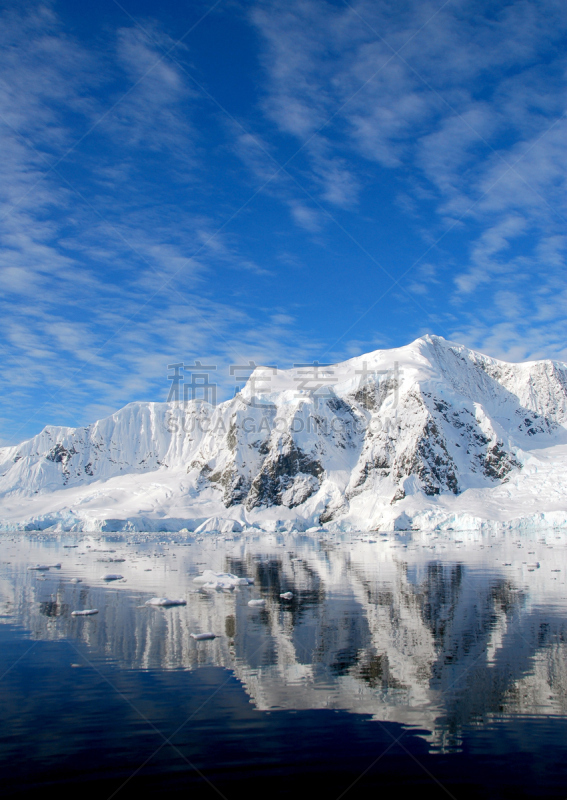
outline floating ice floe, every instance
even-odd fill
[[[48,571],[51,569],[61,569],[61,564],[59,563],[50,565],[40,564],[33,566],[28,567],[28,570],[37,571]]]
[[[266,605],[266,601],[263,599],[253,599],[255,600],[251,600],[248,602],[248,606],[253,607],[263,607]]]
[[[293,599],[293,595],[292,592],[288,591],[288,592],[281,593],[279,596],[280,598],[285,600],[289,600]]]
[[[187,604],[186,600],[182,599],[171,599],[163,597],[155,597],[145,602],[145,605],[150,606],[168,607],[177,606],[183,606]]]
[[[72,611],[71,614],[73,616],[90,616],[95,615],[99,613],[98,609],[86,609],[84,610],[80,610]]]
[[[211,632],[206,632],[202,633],[191,633],[190,635],[194,640],[199,641],[215,639],[216,635]]]
[[[124,578],[121,574],[113,573],[108,573],[101,576],[101,580],[107,581],[111,581],[120,580]]]
[[[115,558],[109,557],[111,558],[105,558],[97,559],[98,562],[103,563],[121,563],[125,562],[126,559],[122,558]]]
[[[74,584],[78,584],[78,583],[82,582],[82,579],[78,578],[72,578],[70,581],[70,583]]]
[[[194,579],[194,583],[201,584],[203,589],[210,590],[232,590],[238,586],[245,586],[253,584],[253,579],[249,578],[242,578],[230,573],[216,573],[211,570],[205,570],[202,574]]]

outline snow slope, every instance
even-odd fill
[[[111,416],[82,429],[50,427],[18,446],[0,449],[0,523],[3,529],[166,530],[192,529],[231,530],[254,525],[266,529],[322,526],[335,529],[476,528],[495,526],[567,526],[567,365],[547,360],[510,365],[435,336],[426,336],[403,348],[373,352],[333,366],[275,372],[268,368],[258,368],[238,396],[215,407],[197,403],[132,403]]]

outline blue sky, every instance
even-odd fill
[[[0,265],[1,443],[19,442],[50,424],[77,426],[95,420],[134,400],[166,400],[169,386],[167,364],[198,360],[215,365],[224,398],[234,393],[229,365],[252,361],[285,367],[310,361],[331,362],[379,348],[403,345],[430,331],[507,360],[547,357],[567,360],[565,254],[567,135],[566,101],[567,21],[564,2],[372,1],[313,0],[188,2],[120,1],[29,3],[2,3],[0,26]]]

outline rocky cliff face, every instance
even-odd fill
[[[170,518],[173,500],[182,505],[184,520],[227,514],[244,524],[263,517],[324,525],[361,517],[380,525],[397,517],[418,499],[437,508],[440,499],[499,487],[522,472],[527,455],[563,444],[567,419],[567,366],[553,362],[506,364],[437,337],[427,336],[402,349],[375,352],[325,369],[314,378],[304,369],[279,372],[257,370],[241,393],[219,406],[134,403],[108,418],[83,429],[49,428],[20,446],[0,450],[0,493],[22,519],[34,517],[26,498],[33,498],[48,522],[53,516],[48,499],[57,500],[59,516],[72,513],[65,502],[85,505],[95,515],[94,488],[103,502],[113,492],[114,518],[132,518],[133,496],[146,496],[136,513]],[[147,483],[161,485],[148,500]],[[127,502],[115,499],[120,490]]]

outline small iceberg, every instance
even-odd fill
[[[194,578],[193,582],[202,585],[202,588],[209,590],[232,590],[238,586],[246,586],[254,584],[254,580],[246,577],[242,578],[230,573],[216,573],[211,570],[205,570],[201,575]]]
[[[248,602],[248,606],[253,607],[263,607],[266,605],[266,601],[263,599],[253,599]]]
[[[215,634],[211,632],[206,632],[202,633],[190,633],[190,637],[197,641],[209,640],[217,638]]]
[[[282,593],[278,596],[282,599],[287,600],[291,600],[293,599],[293,595],[292,592],[288,591],[283,593]]]
[[[163,597],[155,597],[146,601],[144,605],[151,606],[163,607],[184,606],[188,603],[183,599],[171,599]]]
[[[87,609],[83,610],[76,610],[71,612],[71,616],[90,616],[95,615],[99,613],[98,609]]]
[[[121,563],[125,562],[126,558],[115,558],[109,557],[111,558],[105,558],[97,559],[98,562],[103,563]]]
[[[233,591],[235,588],[235,584],[229,581],[217,580],[219,581],[211,581],[201,584],[201,588],[208,591]]]
[[[101,576],[101,580],[107,581],[109,582],[123,579],[123,576],[121,574],[113,573],[108,573]]]
[[[36,571],[47,571],[50,569],[50,565],[35,565],[37,566],[32,566],[28,568],[29,570]]]

